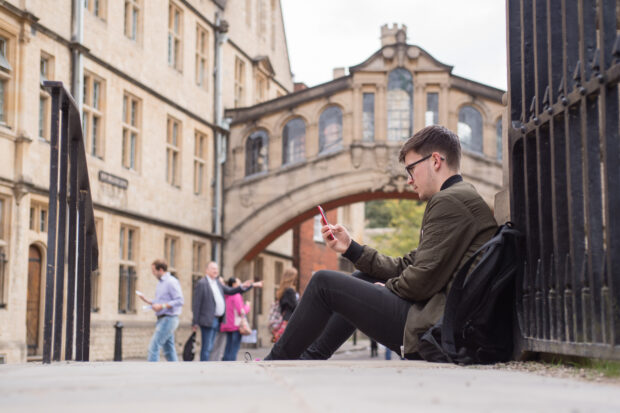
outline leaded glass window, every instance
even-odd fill
[[[306,132],[305,123],[302,118],[297,117],[287,122],[283,130],[282,136],[283,138],[282,163],[283,165],[296,162],[301,161],[305,158],[305,138]]]
[[[374,141],[375,129],[375,93],[363,93],[363,115],[362,119],[363,123],[363,132],[362,141]]]
[[[478,110],[471,106],[464,106],[459,110],[458,127],[458,133],[463,148],[477,152],[482,153],[482,129],[483,125],[482,120],[482,116]]]
[[[340,108],[336,106],[330,106],[323,111],[319,119],[319,153],[331,152],[342,148],[342,112]]]
[[[268,163],[268,134],[264,131],[256,131],[250,135],[246,142],[246,171],[245,175],[247,176],[261,172],[267,171]]]
[[[388,112],[388,140],[393,141],[403,140],[408,138],[412,135],[413,125],[413,82],[411,73],[407,70],[403,68],[398,68],[390,72],[388,79],[387,108]]]
[[[438,93],[427,93],[427,106],[425,114],[425,126],[436,125],[438,124],[438,103],[439,97]]]

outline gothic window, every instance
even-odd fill
[[[264,131],[256,131],[250,135],[246,142],[246,176],[262,172],[267,171],[268,161],[268,134]]]
[[[388,79],[388,92],[387,99],[388,121],[388,140],[395,141],[406,139],[412,135],[413,121],[413,82],[411,73],[407,70],[403,68],[398,68],[390,72]]]
[[[458,134],[461,141],[462,147],[471,151],[482,153],[482,116],[478,110],[471,106],[464,106],[459,110],[458,125]]]
[[[319,153],[324,153],[334,151],[340,149],[342,146],[342,112],[340,108],[336,106],[330,106],[323,111],[319,119]]]
[[[305,157],[305,136],[306,132],[305,123],[301,118],[297,117],[287,122],[282,133],[283,142],[282,155],[283,153],[282,164],[284,165],[297,162],[303,160]]]

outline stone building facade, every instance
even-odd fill
[[[221,236],[214,229],[215,140],[218,129],[215,71],[218,31],[228,31],[221,47],[221,106],[229,108],[248,106],[294,91],[279,0],[56,0],[12,0],[0,2],[0,362],[20,362],[41,354],[44,280],[42,273],[46,258],[50,139],[49,132],[51,99],[40,83],[46,79],[62,81],[81,104],[83,125],[100,252],[99,269],[93,277],[91,360],[112,359],[115,321],[124,323],[124,358],[143,357],[155,323],[152,313],[142,311],[134,289],[153,297],[156,283],[149,266],[154,258],[165,257],[181,283],[185,299],[178,341],[184,340],[191,321],[191,282],[204,274],[204,268]],[[290,263],[290,234],[288,239],[272,245],[263,256],[265,269]],[[219,25],[216,15],[228,23]]]

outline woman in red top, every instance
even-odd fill
[[[240,347],[241,340],[241,336],[238,325],[235,325],[235,312],[238,317],[248,313],[250,309],[250,302],[246,300],[245,307],[240,293],[232,295],[227,295],[225,298],[226,308],[225,319],[220,328],[220,331],[226,333],[226,344],[222,361],[235,361]],[[232,287],[236,287],[241,284],[239,279],[232,277],[227,281],[228,286]]]

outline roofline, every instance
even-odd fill
[[[319,85],[282,96],[278,98],[274,99],[251,106],[242,108],[225,109],[225,117],[232,117],[231,126],[264,117],[265,115],[287,109],[315,99],[332,95],[337,92],[348,89],[351,85],[352,74],[347,75]]]
[[[448,65],[439,61],[435,58],[423,48],[419,46],[405,43],[392,43],[394,44],[384,45],[377,51],[368,58],[362,62],[356,65],[349,67],[349,73],[360,70],[362,66],[366,64],[381,54],[384,49],[394,47],[401,45],[408,47],[416,47],[424,54],[437,64],[447,69],[450,74],[454,66]]]

